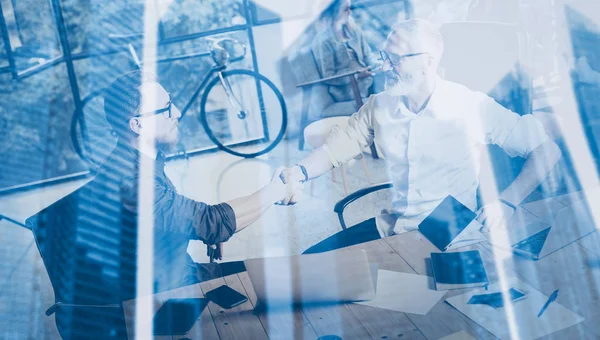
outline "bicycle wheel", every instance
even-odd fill
[[[287,109],[282,95],[272,82],[261,74],[252,71],[239,69],[223,72],[209,82],[202,96],[200,104],[200,119],[204,129],[211,141],[217,145],[221,150],[234,155],[246,158],[252,158],[266,153],[272,150],[282,140],[287,124]]]
[[[111,128],[106,121],[103,106],[103,99],[101,95],[103,93],[103,89],[93,92],[82,100],[81,105],[81,111],[75,110],[72,117],[71,124],[71,140],[74,149],[79,156],[88,166],[92,170],[96,169],[101,166],[112,151],[116,143],[117,138],[111,134]]]

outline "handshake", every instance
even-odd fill
[[[303,184],[307,179],[307,177],[300,166],[296,165],[288,168],[280,167],[274,173],[269,185],[271,186],[274,193],[274,197],[276,197],[276,205],[294,205],[299,201],[302,195],[303,188]]]

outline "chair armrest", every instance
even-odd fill
[[[121,304],[117,304],[95,305],[89,305],[73,304],[69,304],[61,302],[57,302],[54,304],[46,310],[45,315],[49,316],[55,313],[57,309],[62,308],[121,308]]]
[[[376,191],[393,187],[393,184],[390,182],[385,182],[383,183],[375,184],[358,190],[348,195],[336,203],[334,207],[334,212],[337,213],[340,223],[343,229],[347,229],[343,218],[343,213],[345,209],[349,204],[366,195]]]
[[[356,70],[344,73],[329,77],[303,83],[297,84],[296,87],[303,87],[311,85],[318,84],[323,82],[337,79],[342,78],[348,76],[350,76],[361,73],[364,69],[359,69],[357,70]]]

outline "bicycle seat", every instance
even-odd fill
[[[211,56],[213,60],[217,65],[222,66],[226,65],[230,62],[234,62],[240,60],[244,58],[246,53],[246,46],[242,43],[235,39],[231,38],[207,38],[210,42],[210,48]]]

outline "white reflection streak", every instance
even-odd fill
[[[589,146],[585,129],[579,113],[576,96],[574,89],[574,85],[568,72],[564,72],[561,76],[561,79],[569,80],[568,84],[564,84],[564,98],[562,98],[562,108],[568,108],[568,112],[562,112],[560,110],[555,110],[559,115],[563,115],[562,119],[558,125],[562,135],[573,164],[576,177],[581,185],[582,191],[597,229],[600,224],[600,210],[594,207],[594,198],[591,194],[591,189],[600,187],[600,183],[594,158]],[[556,58],[564,65],[560,65],[559,69],[565,70],[569,70],[571,67],[564,58]],[[569,30],[568,22],[563,20],[568,15],[564,12],[565,6],[559,17],[563,19],[562,23],[563,29]],[[569,49],[570,51],[569,59],[575,62],[576,58],[573,49]],[[566,46],[574,46],[570,34],[566,34],[568,40]]]
[[[494,250],[492,251],[500,288],[501,293],[502,291],[507,323],[508,321],[509,333],[511,339],[519,339],[518,327],[512,304],[510,303],[511,299],[509,294],[510,284],[509,280],[510,276],[504,265],[507,261],[512,261],[511,252]],[[497,181],[493,180],[492,183],[479,184],[479,190],[481,194],[483,204],[494,202],[499,198],[499,193],[497,185]],[[496,232],[490,232],[490,244],[510,244],[507,227],[507,221],[503,220],[501,225],[497,227]],[[481,168],[493,169],[491,160],[487,146],[483,144],[480,154],[480,162],[486,166]],[[474,117],[475,121],[472,125],[468,125],[468,128],[482,129],[483,125],[478,115]],[[476,150],[471,150],[471,154],[475,154]],[[477,167],[480,164],[473,164]],[[474,159],[477,160],[476,156]]]
[[[137,256],[136,290],[135,319],[135,333],[136,339],[151,339],[153,332],[152,320],[154,308],[152,298],[139,298],[153,295],[154,225],[153,207],[154,203],[154,160],[147,157],[140,157],[140,170],[138,187]],[[156,59],[158,17],[157,5],[154,0],[146,0],[144,12],[143,59],[142,69],[144,78],[141,82],[155,81]],[[148,93],[142,93],[142,99],[141,112],[152,111],[156,106],[156,96]],[[140,141],[154,140],[155,130],[153,126],[147,127],[141,130]],[[156,155],[155,144],[139,143],[140,150],[144,155]]]

